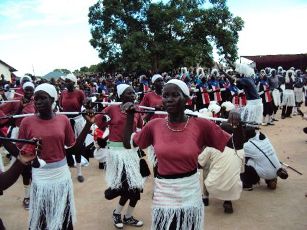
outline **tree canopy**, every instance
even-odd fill
[[[219,56],[233,62],[237,59],[237,52],[238,32],[243,28],[244,22],[240,17],[234,17],[230,11],[226,4],[226,0],[171,0],[167,2],[163,2],[153,3],[148,0],[100,0],[89,8],[89,23],[91,27],[92,38],[89,43],[98,51],[103,63],[116,69],[121,69],[127,71],[146,70],[163,71],[184,66],[194,66],[198,64],[209,67],[213,66],[213,49],[215,47]]]

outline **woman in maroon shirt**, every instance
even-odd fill
[[[69,121],[67,117],[63,115],[57,115],[53,112],[56,104],[57,94],[55,87],[49,84],[45,83],[36,87],[34,94],[34,99],[35,107],[39,114],[22,119],[20,127],[19,136],[20,139],[29,139],[38,138],[41,140],[40,164],[32,168],[32,177],[30,211],[29,229],[73,229],[72,223],[76,221],[75,212],[73,190],[71,175],[67,164],[65,152],[69,150],[75,153],[79,151],[91,126],[94,119],[86,116],[87,123],[76,141]],[[19,149],[15,145],[10,145],[11,151],[16,153],[21,149],[26,149],[25,144],[18,144]],[[28,149],[29,155],[33,154],[34,149]]]
[[[172,79],[164,86],[162,95],[163,99],[163,104],[168,113],[168,118],[158,118],[151,121],[139,132],[132,135],[132,140],[130,141],[132,130],[132,120],[134,116],[134,105],[131,103],[127,103],[122,107],[128,112],[127,123],[124,135],[124,146],[129,149],[131,145],[138,146],[143,149],[153,145],[157,159],[158,169],[158,174],[155,180],[152,214],[152,229],[191,229],[198,230],[203,229],[203,222],[204,212],[199,175],[197,172],[197,159],[204,147],[209,146],[217,149],[223,151],[226,144],[231,144],[230,135],[226,133],[219,127],[212,122],[201,118],[191,118],[186,116],[184,112],[186,103],[189,97],[189,90],[186,84],[182,81],[176,79]],[[239,125],[240,115],[231,111],[230,118],[231,123],[235,126]]]
[[[159,74],[154,74],[152,78],[152,83],[154,87],[154,91],[149,92],[145,94],[140,104],[142,106],[152,107],[156,109],[157,110],[163,110],[162,99],[162,89],[164,84],[163,77]],[[160,117],[164,118],[166,116],[164,115],[146,114],[143,119],[144,119],[145,122],[152,120],[152,119]]]
[[[140,173],[140,160],[137,151],[134,149],[125,149],[123,145],[123,133],[127,118],[127,114],[123,111],[122,104],[118,105],[112,105],[103,110],[106,114],[100,114],[95,116],[95,122],[100,129],[103,130],[108,126],[110,131],[108,144],[109,154],[107,155],[106,168],[106,179],[109,189],[106,190],[105,195],[107,199],[112,199],[120,195],[119,203],[113,213],[114,226],[117,228],[123,228],[123,224],[133,225],[139,227],[143,225],[143,222],[134,218],[132,213],[140,197],[140,192],[143,188],[143,179]],[[135,93],[132,87],[126,84],[119,84],[117,87],[117,92],[119,100],[123,103],[132,102],[135,100]],[[142,121],[139,114],[134,117],[133,124],[133,130],[142,126]],[[123,219],[121,217],[122,210],[129,199],[129,205]]]
[[[33,96],[35,85],[31,82],[25,82],[22,86],[24,97],[20,98],[20,102],[16,102],[6,103],[0,107],[0,116],[25,114],[34,113],[35,111]],[[29,209],[30,195],[31,168],[30,166],[25,167],[22,173],[24,188],[24,194],[23,205],[25,209]],[[14,120],[6,119],[0,120],[0,125],[3,126],[7,125],[11,125],[11,138],[18,138],[19,128],[20,124],[23,118],[19,118]],[[13,156],[12,162],[16,161],[15,160],[15,156]]]
[[[75,85],[77,84],[77,80],[76,76],[72,74],[65,75],[65,85],[67,89],[62,92],[59,99],[59,106],[63,112],[81,112],[81,108],[84,103],[86,98],[84,92],[81,90],[75,89]],[[67,117],[69,118],[76,138],[79,136],[85,124],[85,121],[82,115],[68,115]],[[75,155],[77,171],[77,178],[79,182],[83,182],[84,178],[82,174],[81,165],[81,152]],[[74,166],[74,161],[71,155],[68,154],[67,157],[68,164],[70,167]],[[85,145],[84,148],[80,151],[85,151]]]

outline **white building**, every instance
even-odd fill
[[[18,71],[16,69],[6,63],[1,60],[0,61],[0,78],[3,74],[5,80],[10,81],[11,83],[11,78],[12,72]],[[2,80],[1,77],[0,80]]]

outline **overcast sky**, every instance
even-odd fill
[[[56,68],[65,68],[72,71],[81,67],[99,63],[98,54],[89,43],[91,37],[87,14],[89,6],[94,4],[97,0],[0,0],[0,59],[19,70],[16,75],[22,75],[27,72],[42,76]],[[307,33],[306,29],[307,15],[307,0],[228,0],[228,6],[235,16],[241,16],[245,22],[245,28],[240,32],[239,55],[277,54],[298,53],[307,53]]]

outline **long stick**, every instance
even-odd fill
[[[0,104],[5,103],[11,103],[16,102],[20,102],[20,100],[10,100],[6,101],[1,101]]]
[[[7,119],[12,118],[14,119],[27,117],[36,115],[34,113],[30,113],[28,114],[23,114],[15,115],[11,115],[0,117],[0,121],[2,119]],[[56,112],[57,115],[74,115],[87,114],[87,112]],[[105,114],[105,112],[93,112],[93,114]]]
[[[123,103],[121,102],[92,102],[95,104],[110,105],[119,105]],[[142,106],[137,106],[140,108],[150,110],[154,110],[156,109],[152,107]]]
[[[5,137],[0,137],[0,140],[13,142],[26,143],[36,145],[37,143],[37,141],[22,139],[9,138]]]
[[[225,121],[225,122],[229,120],[227,119],[221,118],[207,117],[196,114],[190,113],[186,113],[186,115],[190,116],[197,117],[210,120],[217,121]],[[135,111],[135,113],[145,113],[154,114],[163,115],[167,115],[169,114],[165,111],[148,111],[144,110],[146,111]]]
[[[228,122],[228,119],[222,118],[209,117],[203,116],[202,115],[197,113],[185,112],[186,115],[200,118],[214,121],[227,122]],[[165,111],[150,111],[146,110],[144,111],[135,111],[135,113],[146,113],[153,114],[165,115],[169,114]],[[255,125],[251,123],[245,122],[241,122],[244,123],[246,125],[254,127]]]
[[[139,108],[144,109],[150,110],[154,110],[156,109],[152,107],[142,106],[138,106]]]
[[[119,105],[123,103],[121,102],[92,102],[95,104],[109,105]]]
[[[285,163],[281,162],[280,161],[281,164],[288,168],[292,170],[300,175],[304,175],[302,173],[290,166]]]

